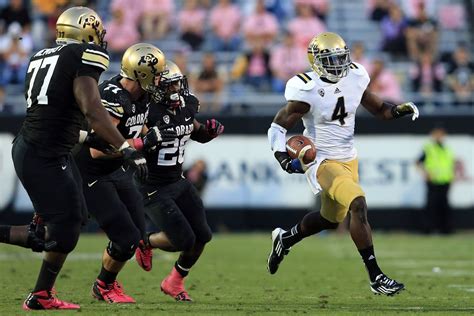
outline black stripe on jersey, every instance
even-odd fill
[[[302,73],[300,74],[308,80],[308,82],[312,80],[312,79],[309,75],[305,73]]]
[[[121,118],[123,117],[124,113],[123,107],[118,103],[109,102],[103,99],[102,100],[102,104],[108,112],[110,112],[111,115],[116,117]]]
[[[351,69],[358,69],[358,67],[353,63],[351,63],[350,66]]]
[[[304,78],[302,74],[298,74],[297,77],[299,78],[305,83],[309,82],[310,81],[305,78],[305,76]]]

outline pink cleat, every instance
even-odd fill
[[[43,289],[43,291],[33,292],[29,294],[27,298],[23,304],[23,310],[37,310],[60,309],[66,309],[75,310],[80,309],[79,305],[59,300],[56,296],[55,290],[48,291]]]
[[[121,285],[116,281],[111,284],[106,284],[102,281],[97,279],[94,283],[92,289],[92,296],[97,299],[105,301],[112,304],[115,303],[135,303],[136,301],[131,297],[125,294],[123,289]]]
[[[151,271],[152,267],[153,250],[150,246],[145,244],[143,240],[141,240],[136,250],[135,257],[138,264],[143,270],[147,271]]]
[[[187,301],[191,302],[192,300],[187,292],[184,287],[184,277],[181,276],[174,266],[171,272],[162,282],[161,285],[161,290],[166,294],[172,297],[177,301]]]

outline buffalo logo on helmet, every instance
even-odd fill
[[[145,63],[152,69],[152,73],[155,74],[158,72],[155,66],[158,64],[158,58],[156,58],[153,54],[149,53],[141,57],[138,63],[138,67],[139,66],[143,63]]]

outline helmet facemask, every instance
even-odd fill
[[[326,49],[319,53],[314,53],[313,51],[309,51],[310,54],[314,54],[312,67],[319,72],[321,76],[333,82],[337,82],[344,77],[347,76],[351,62],[349,50],[347,47],[343,49],[338,49],[330,51]]]
[[[169,108],[173,110],[177,109],[182,106],[183,101],[183,97],[189,95],[189,91],[188,82],[186,76],[182,75],[180,77],[170,78],[166,78],[166,73],[161,80],[158,88],[161,100],[160,103]]]

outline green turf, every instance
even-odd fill
[[[56,285],[60,297],[81,304],[81,315],[180,315],[287,315],[291,314],[328,315],[395,315],[401,312],[405,315],[435,315],[474,314],[474,234],[459,234],[449,237],[429,237],[413,235],[375,233],[376,250],[380,265],[387,274],[405,283],[407,290],[398,296],[392,297],[375,296],[369,291],[366,273],[348,235],[333,235],[308,238],[296,246],[285,260],[277,274],[271,277],[266,270],[266,260],[270,244],[269,234],[217,234],[209,245],[202,258],[193,269],[187,281],[187,287],[195,303],[177,303],[160,292],[160,282],[169,271],[177,255],[155,252],[153,271],[148,273],[141,270],[133,260],[119,277],[128,293],[138,301],[136,305],[114,306],[93,300],[90,295],[90,288],[100,268],[100,257],[107,240],[101,235],[83,235],[77,248],[65,265]],[[0,245],[0,315],[24,314],[20,309],[22,302],[33,285],[41,262],[40,257],[26,250],[10,246]]]

